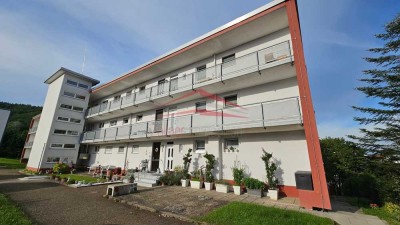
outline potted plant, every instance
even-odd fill
[[[183,160],[183,168],[182,172],[183,174],[183,178],[181,179],[182,187],[188,187],[189,185],[189,180],[190,176],[189,171],[189,167],[192,159],[191,158],[192,154],[191,156],[192,149],[189,149],[187,153],[187,154],[184,155]]]
[[[212,154],[205,153],[204,157],[206,160],[205,177],[205,189],[208,190],[212,190],[214,185],[214,178],[213,173],[215,162],[215,156]]]
[[[277,186],[279,181],[275,176],[275,173],[277,169],[277,167],[275,163],[271,161],[272,157],[272,154],[267,152],[264,150],[263,149],[263,154],[261,158],[263,160],[265,164],[266,176],[268,188],[268,191],[267,196],[271,198],[270,199],[274,200],[278,200],[278,190]]]
[[[226,193],[230,192],[229,191],[229,183],[227,181],[221,180],[217,180],[216,182],[215,180],[216,190],[217,192]]]
[[[203,174],[202,169],[197,169],[191,172],[191,179],[190,184],[191,182],[191,187],[195,189],[201,189],[203,185]]]
[[[234,192],[236,195],[240,195],[242,194],[242,190],[241,186],[244,176],[244,168],[241,168],[235,167],[233,168],[232,169],[233,176],[234,178],[234,182],[233,186]]]
[[[245,184],[247,191],[248,194],[253,195],[260,197],[262,197],[262,188],[263,190],[265,183],[257,179],[249,177],[244,179],[243,182]]]

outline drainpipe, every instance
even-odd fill
[[[124,172],[126,172],[127,168],[126,169],[127,165],[127,158],[128,148],[129,144],[127,142],[126,146],[126,150],[124,164]]]

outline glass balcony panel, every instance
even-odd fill
[[[97,130],[95,133],[95,140],[102,140],[104,139],[105,129],[100,129],[102,130]]]
[[[106,102],[104,104],[103,102],[100,106],[100,108],[99,112],[104,112],[108,110],[108,104],[110,103]]]
[[[259,62],[260,66],[287,58],[291,56],[289,42],[282,42],[282,43],[275,45],[259,51],[258,55],[259,59]]]
[[[110,110],[111,110],[115,109],[120,108],[121,104],[121,100],[119,98],[118,100],[114,100],[110,102]]]
[[[91,115],[99,113],[100,109],[100,105],[96,105],[96,106],[91,107],[89,113],[89,115]]]
[[[233,60],[222,64],[222,73],[223,77],[231,76],[235,75],[239,75],[242,73],[248,73],[249,71],[250,70],[257,71],[258,67],[257,58],[257,53],[252,53],[241,57],[239,57]]]
[[[132,124],[131,133],[130,138],[137,138],[146,137],[147,129],[147,122],[142,122],[140,123]]]
[[[222,115],[217,111],[207,111],[198,114],[194,114],[192,115],[193,119],[192,124],[192,132],[194,133],[210,131],[214,131],[219,129],[217,126],[218,117]]]
[[[151,91],[151,88],[147,88],[147,89],[134,93],[136,94],[136,98],[135,102],[147,100],[149,99]]]
[[[122,107],[132,105],[134,104],[134,97],[135,95],[133,94],[132,94],[122,97],[121,106],[124,106]]]
[[[254,104],[256,105],[242,106],[227,108],[223,110],[223,126],[224,130],[233,129],[246,128],[259,127],[263,127],[262,109],[262,105],[260,104]]]
[[[131,127],[130,125],[128,125],[119,127],[118,126],[117,139],[129,139]]]
[[[301,117],[299,105],[298,98],[290,98],[292,99],[287,99],[263,103],[264,121],[265,126],[273,126],[293,124],[301,124]]]
[[[117,127],[113,127],[111,128],[107,128],[105,134],[105,140],[115,140],[117,132]]]
[[[84,136],[83,140],[85,141],[90,140],[94,140],[95,138],[95,131],[89,131],[85,133]]]
[[[218,68],[213,66],[197,72],[193,73],[194,79],[194,84],[198,84],[209,81],[218,79],[219,78],[219,74],[216,68]]]

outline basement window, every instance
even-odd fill
[[[195,143],[194,150],[195,148],[195,153],[205,153],[205,140],[196,140]]]

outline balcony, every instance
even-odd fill
[[[38,127],[33,127],[29,129],[28,134],[31,134],[36,133]]]
[[[272,127],[290,125],[298,125],[302,124],[302,119],[300,109],[299,100],[296,96],[292,98],[283,99],[242,106],[237,106],[214,111],[206,111],[201,113],[165,118],[161,120],[135,123],[134,124],[92,131],[85,132],[82,137],[82,143],[124,140],[157,137],[164,137],[178,135],[213,132],[218,132],[231,130]]]
[[[281,65],[286,63],[293,62],[293,57],[291,53],[290,41],[286,41],[266,48],[234,59],[234,60],[206,68],[206,69],[175,78],[158,85],[131,94],[127,96],[124,96],[117,100],[103,103],[92,107],[87,110],[87,118],[90,118],[118,110],[144,103],[153,102],[153,100],[175,95],[187,91],[193,90],[212,84],[225,81],[237,77],[252,73],[258,72],[260,75],[263,70]]]
[[[29,142],[26,142],[24,146],[24,148],[31,148],[33,144],[33,141]]]

